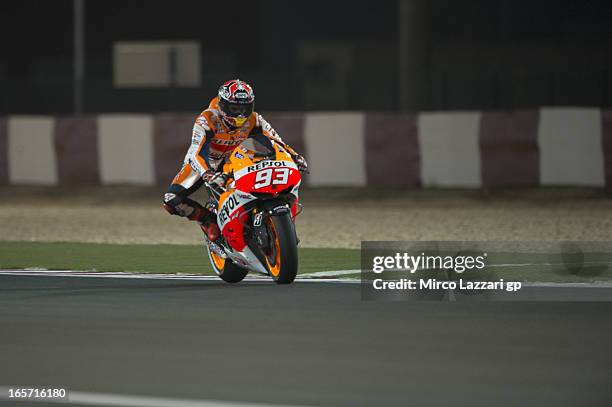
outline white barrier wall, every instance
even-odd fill
[[[540,184],[545,185],[605,186],[603,150],[602,145],[602,123],[600,109],[588,108],[545,108],[540,110],[540,118],[538,132],[538,142],[540,150]]]
[[[479,132],[480,112],[457,112],[455,113],[423,113],[418,116],[418,131],[421,154],[421,173],[423,186],[444,187],[481,187],[480,153],[479,142]]]
[[[363,113],[307,113],[305,119],[304,140],[306,148],[305,156],[308,157],[310,170],[309,185],[314,186],[366,186],[364,139],[365,118]]]
[[[153,118],[149,115],[101,115],[98,119],[98,151],[100,166],[100,176],[103,184],[121,184],[126,183],[130,184],[151,185],[155,184],[155,178],[153,154]]]
[[[360,187],[367,186],[479,188],[498,186],[606,186],[606,172],[612,184],[612,121],[603,118],[612,116],[612,110],[603,111],[593,108],[543,108],[539,110],[510,112],[425,112],[421,114],[345,112],[271,114],[272,124],[279,123],[280,134],[307,158],[311,174],[306,176],[306,185]],[[173,169],[179,170],[189,143],[194,114],[145,115],[141,114],[103,114],[98,116],[66,117],[14,116],[0,119],[0,184],[58,185],[91,184],[113,185],[117,184],[150,185],[170,182]],[[161,175],[160,168],[170,169]]]
[[[54,142],[54,118],[41,116],[11,117],[8,122],[8,144],[9,182],[15,184],[56,185],[58,181],[57,163]]]

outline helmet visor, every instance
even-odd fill
[[[251,103],[243,104],[227,103],[224,110],[226,114],[232,117],[236,117],[240,116],[247,117],[253,112],[253,104]]]

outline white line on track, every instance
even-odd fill
[[[362,270],[359,269],[355,270],[348,270],[326,271],[316,272],[301,274],[300,277],[304,277],[308,278],[313,277],[325,277],[345,275],[360,274]]]
[[[565,266],[580,265],[578,266],[587,265],[608,265],[612,264],[608,261],[588,261],[586,262],[576,262],[554,263],[513,263],[491,264],[487,264],[486,268],[515,267],[546,266]],[[325,271],[301,274],[300,277],[306,278],[315,277],[330,277],[346,275],[360,274],[361,270],[339,270],[335,271]],[[393,268],[385,270],[390,271],[398,271],[396,272],[406,271],[402,269]],[[424,270],[422,267],[417,270]]]
[[[299,407],[294,405],[283,405],[264,403],[234,402],[224,401],[166,398],[111,394],[76,392],[70,391],[67,399],[28,399],[29,402],[36,401],[47,403],[55,403],[67,405],[73,404],[115,407],[222,407],[262,407],[266,406],[275,407]],[[0,388],[0,401],[5,400],[9,400],[8,395],[8,387]],[[18,401],[26,401],[23,399],[18,399]]]
[[[27,276],[66,277],[99,278],[133,279],[154,280],[174,280],[197,281],[222,281],[219,277],[188,274],[170,274],[148,273],[116,272],[73,271],[71,270],[57,270],[26,269],[24,270],[0,270],[0,275]],[[309,278],[303,278],[299,275],[295,281],[309,283],[359,283],[359,279],[345,279],[327,278],[323,279]],[[254,275],[249,275],[243,281],[249,282],[272,283],[272,279],[264,276]]]
[[[579,266],[586,265],[611,265],[610,261],[586,261],[584,262],[570,262],[548,263],[514,263],[490,264],[485,267],[515,267],[538,266],[570,266],[575,265]]]
[[[222,281],[219,277],[187,274],[170,274],[148,273],[118,272],[103,272],[60,270],[62,271],[36,269],[26,270],[0,270],[0,275],[25,276],[64,277],[131,279],[154,280],[173,280],[196,281]],[[560,282],[522,282],[524,287],[590,288],[612,288],[612,281],[596,281],[592,282],[558,283]],[[310,278],[315,273],[311,273],[298,276],[295,281],[301,283],[361,284],[361,279],[323,278]],[[248,275],[243,282],[272,283],[272,279],[264,276],[254,275]],[[343,270],[344,274],[356,274],[361,270]]]

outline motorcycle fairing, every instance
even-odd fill
[[[217,215],[217,222],[225,239],[232,248],[237,251],[242,251],[246,245],[243,234],[244,230],[244,224],[248,219],[248,211],[246,210],[249,203],[257,199],[256,197],[248,193],[234,189],[229,189],[219,197],[219,201]]]
[[[270,274],[266,267],[263,265],[259,259],[248,246],[245,246],[242,251],[238,252],[236,251],[227,253],[229,258],[237,265],[244,268],[263,274],[268,275]]]
[[[287,167],[288,168],[298,170],[297,165],[292,161],[288,161],[282,160],[278,161],[266,160],[262,160],[256,164],[250,165],[242,168],[234,173],[235,180],[237,180],[248,174],[264,169],[271,168]]]

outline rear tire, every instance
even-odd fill
[[[270,216],[269,231],[273,232],[274,243],[275,248],[274,252],[278,251],[273,260],[265,254],[268,267],[271,271],[271,276],[277,284],[290,284],[295,280],[298,270],[298,254],[295,227],[290,214],[286,214],[282,216]]]
[[[229,259],[222,259],[208,248],[207,249],[209,257],[212,267],[215,272],[220,278],[226,282],[231,283],[236,283],[241,281],[245,278],[248,273],[248,270],[237,266]]]

